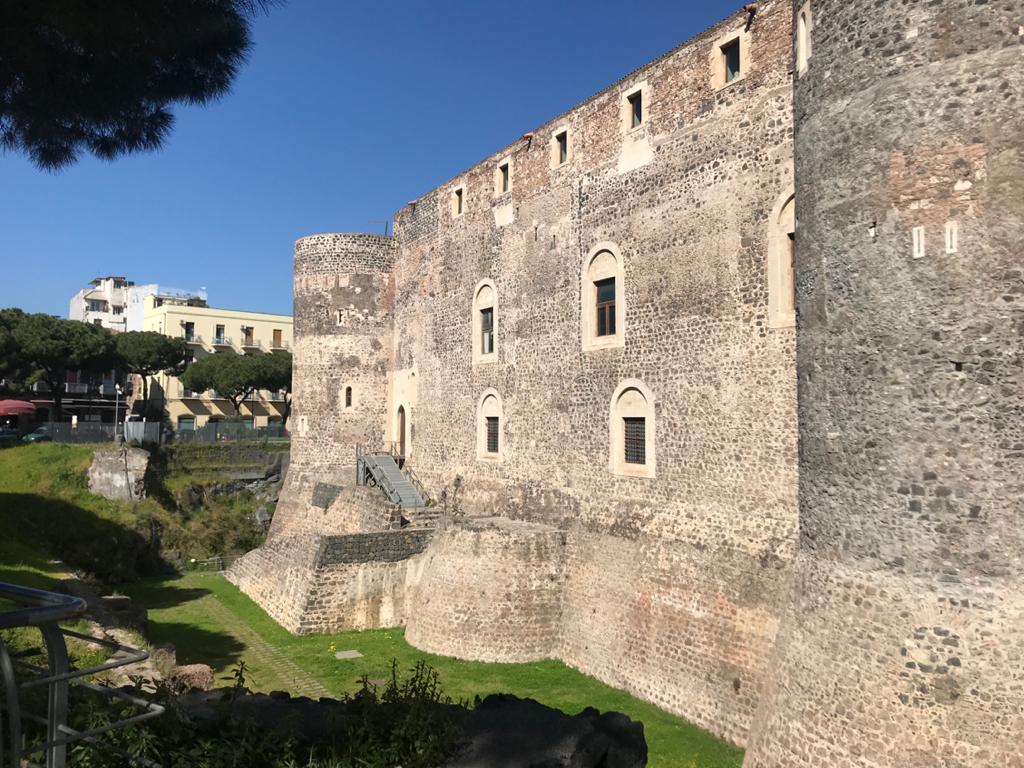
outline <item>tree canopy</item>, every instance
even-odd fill
[[[241,403],[259,388],[263,373],[261,360],[264,355],[240,355],[230,352],[220,352],[203,357],[190,364],[179,379],[186,388],[199,392],[212,389],[231,402],[236,414],[240,414]]]
[[[275,4],[277,0],[109,0],[97,3],[78,0],[33,0],[0,3],[0,144],[7,149],[24,152],[42,169],[55,170],[74,163],[84,150],[106,160],[131,152],[158,149],[167,138],[175,120],[170,107],[175,104],[205,104],[226,94],[252,45],[250,25],[255,14]]]
[[[284,391],[285,399],[282,422],[285,427],[290,414],[293,360],[292,353],[285,351],[275,351],[270,354],[262,356],[260,367],[259,388],[274,391]]]
[[[141,377],[143,388],[143,412],[149,413],[149,377],[162,372],[172,375],[178,375],[183,372],[188,350],[185,340],[181,338],[173,338],[154,331],[129,331],[115,336],[116,351],[120,362],[126,370]]]
[[[117,358],[115,344],[112,334],[105,328],[76,321],[65,320],[44,314],[30,314],[22,317],[14,326],[12,335],[21,363],[34,370],[37,378],[48,385],[54,402],[54,417],[59,421],[63,418],[62,403],[63,387],[68,371],[96,372],[114,367]]]

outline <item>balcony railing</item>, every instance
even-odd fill
[[[232,347],[233,343],[231,337],[223,336],[214,336],[212,344],[216,347]]]
[[[242,348],[247,349],[261,349],[263,345],[261,341],[257,339],[247,337],[242,340]]]
[[[183,337],[187,344],[192,344],[201,345],[204,343],[201,335],[194,333],[183,332]]]
[[[65,392],[69,394],[88,394],[89,390],[89,385],[86,383],[75,383],[65,382]]]
[[[0,582],[0,605],[14,605],[0,613],[0,629],[37,628],[45,645],[45,657],[38,647],[14,653],[0,636],[0,677],[4,716],[0,721],[0,749],[0,766],[37,765],[40,754],[47,768],[65,768],[68,764],[68,746],[82,742],[118,755],[128,764],[134,762],[156,768],[160,766],[149,761],[133,760],[123,751],[98,738],[104,734],[161,715],[165,709],[123,689],[98,685],[84,678],[145,660],[149,653],[60,627],[60,623],[76,618],[86,611],[86,603],[81,598]],[[80,731],[69,726],[70,690],[72,685],[95,696],[124,701],[136,709],[137,714]],[[78,644],[83,643],[110,649],[113,653],[108,661],[85,669],[72,669],[65,639],[70,637]],[[48,691],[46,713],[33,711],[25,691],[43,687]]]
[[[179,386],[179,397],[183,399],[198,399],[201,397],[201,393],[194,391],[183,386]]]
[[[276,341],[271,343],[271,349],[277,351],[283,351],[291,349],[291,343],[287,341],[281,340],[283,341]]]

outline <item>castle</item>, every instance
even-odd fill
[[[394,235],[332,234],[300,238],[295,247],[295,356],[293,462],[267,544],[235,563],[228,576],[292,632],[402,625],[412,645],[436,653],[498,662],[557,658],[747,747],[748,767],[1024,767],[1024,552],[1021,493],[1024,488],[1024,270],[1019,259],[1024,229],[1024,17],[1017,2],[893,0],[886,4],[772,0],[753,4],[407,205],[395,215]]]

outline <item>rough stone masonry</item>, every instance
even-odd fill
[[[773,0],[734,15],[412,202],[396,213],[394,237],[338,233],[302,238],[295,249],[296,363],[292,465],[267,545],[239,560],[229,576],[292,632],[402,625],[418,648],[465,658],[512,661],[555,657],[748,747],[748,766],[1024,766],[1024,609],[1022,605],[1022,305],[1024,18],[1018,3],[902,0],[880,4]],[[443,511],[434,531],[384,530],[393,516],[354,482],[356,445],[400,452]]]

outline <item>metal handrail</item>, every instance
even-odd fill
[[[158,716],[164,712],[163,707],[127,692],[98,685],[81,678],[146,660],[149,654],[144,650],[131,648],[113,641],[82,634],[59,626],[59,622],[80,617],[88,606],[82,598],[0,582],[0,598],[15,604],[15,609],[0,612],[0,628],[33,627],[39,630],[46,646],[46,667],[30,664],[24,655],[13,656],[0,638],[0,678],[4,691],[0,703],[0,710],[5,710],[9,736],[6,748],[4,734],[0,730],[0,765],[14,768],[35,765],[27,760],[31,755],[45,753],[46,768],[67,768],[67,745],[83,741],[119,754],[131,763],[156,768],[160,766],[151,761],[126,755],[123,751],[98,739],[102,734]],[[69,688],[72,684],[106,697],[121,699],[140,709],[139,713],[118,721],[84,731],[75,730],[68,725]],[[66,637],[112,649],[116,655],[106,662],[84,669],[71,669],[67,650]],[[22,710],[19,692],[42,685],[48,688],[48,703],[46,717]],[[25,745],[23,741],[23,722],[33,722],[45,726],[45,738],[38,743]],[[16,668],[25,672],[29,679],[20,681],[14,672]]]

